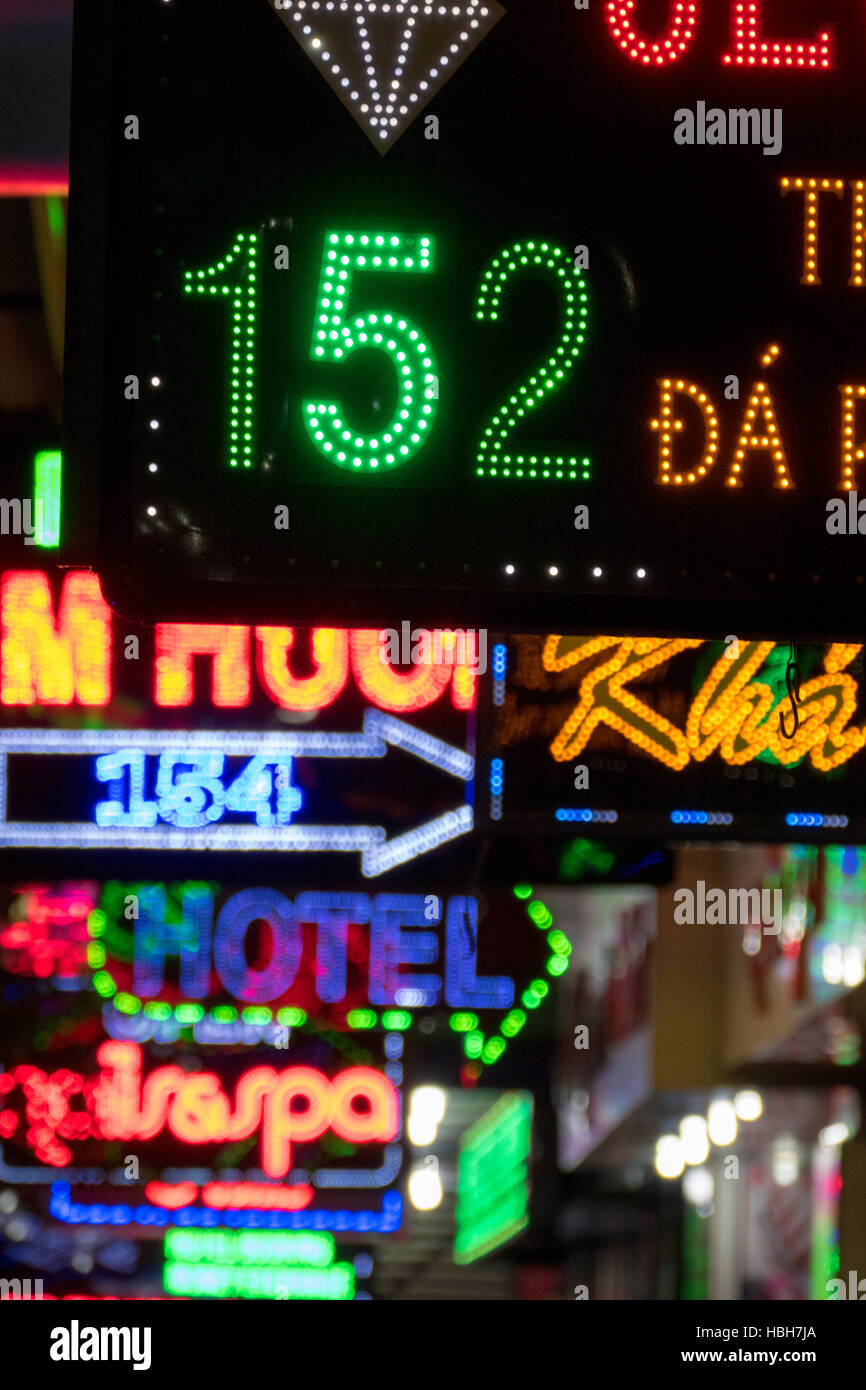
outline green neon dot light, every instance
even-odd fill
[[[347,306],[355,273],[370,270],[387,273],[433,273],[435,240],[406,234],[372,234],[375,244],[384,245],[386,235],[402,256],[368,258],[355,249],[356,236],[363,247],[370,244],[370,236],[354,233],[330,232],[326,234],[316,313],[318,321],[311,346],[311,357],[327,362],[340,362],[361,348],[370,347],[389,356],[403,390],[403,404],[386,427],[364,437],[349,429],[339,402],[303,402],[303,422],[313,447],[334,466],[358,473],[384,472],[403,465],[423,447],[438,408],[438,372],[435,355],[411,320],[380,309],[347,319]],[[352,441],[355,452],[351,457],[333,447]],[[336,259],[349,268],[336,272]],[[379,330],[380,319],[388,333]],[[331,309],[329,317],[320,311]],[[329,320],[335,327],[326,329]]]
[[[548,909],[545,904],[539,901],[533,901],[529,906],[527,910],[531,920],[540,928],[544,928],[552,921],[552,917]]]
[[[532,889],[530,885],[521,883],[515,886],[513,890],[514,896],[519,899],[524,900],[532,896]]]
[[[87,928],[90,935],[95,937],[101,935],[105,930],[107,921],[106,914],[99,909],[94,909],[88,914],[87,923]]]
[[[358,1009],[350,1011],[347,1015],[347,1024],[351,1029],[365,1030],[375,1027],[377,1020],[377,1015],[373,1010],[365,1009]]]
[[[456,1032],[466,1033],[478,1028],[478,1018],[476,1014],[468,1012],[462,1011],[452,1015],[450,1021],[450,1027]]]
[[[585,340],[588,320],[588,298],[584,276],[574,265],[566,250],[543,243],[516,244],[499,253],[482,275],[476,303],[476,320],[496,324],[502,311],[505,290],[510,278],[525,268],[543,269],[552,272],[559,294],[562,322],[561,337],[552,356],[541,366],[502,403],[482,431],[476,452],[476,477],[523,477],[527,469],[531,477],[562,480],[590,479],[591,465],[589,458],[568,457],[510,452],[508,441],[521,420],[561,387],[578,360]]]
[[[404,1010],[389,1010],[382,1014],[382,1026],[387,1030],[402,1031],[407,1029],[411,1026],[412,1020],[412,1015],[408,1012]]]
[[[256,424],[255,371],[258,331],[257,294],[258,270],[258,232],[240,232],[231,250],[216,266],[184,272],[184,293],[189,294],[219,294],[230,298],[227,396],[228,400],[228,461],[231,467],[251,467],[254,459],[254,441]],[[227,277],[219,283],[205,283],[218,273]]]

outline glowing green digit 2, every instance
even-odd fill
[[[391,470],[405,463],[422,448],[432,428],[438,405],[438,377],[435,357],[421,329],[404,315],[379,309],[345,321],[346,307],[355,271],[430,273],[434,267],[435,238],[382,232],[364,233],[326,232],[311,353],[313,359],[338,364],[363,347],[379,350],[389,357],[398,376],[398,409],[389,424],[374,434],[363,435],[349,428],[340,403],[305,400],[303,407],[304,425],[314,446],[332,465],[360,473]]]
[[[579,358],[588,322],[587,294],[583,274],[574,266],[566,250],[544,243],[527,242],[516,244],[498,254],[484,271],[476,305],[476,319],[495,323],[500,316],[505,287],[509,278],[525,268],[546,268],[554,273],[561,293],[563,312],[562,334],[553,355],[498,408],[484,429],[476,450],[476,475],[480,477],[589,479],[590,459],[506,452],[507,442],[520,421],[561,386]]]

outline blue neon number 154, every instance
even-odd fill
[[[155,799],[145,798],[146,752],[138,749],[127,749],[97,757],[95,767],[97,781],[108,783],[109,799],[96,803],[95,818],[98,826],[155,828],[159,820],[179,828],[197,828],[220,820],[227,811],[255,816],[257,826],[287,826],[302,803],[302,793],[292,786],[292,756],[253,757],[227,787],[224,782],[225,755],[208,751],[166,751],[156,756]]]

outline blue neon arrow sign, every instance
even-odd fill
[[[471,805],[462,805],[388,841],[382,825],[300,825],[288,823],[303,803],[301,794],[293,788],[274,813],[267,798],[275,785],[267,768],[282,769],[290,776],[294,758],[383,759],[389,748],[398,748],[469,784],[475,769],[473,756],[388,714],[367,708],[360,734],[315,731],[268,734],[215,731],[15,730],[0,732],[0,846],[75,848],[146,848],[190,850],[267,850],[360,853],[362,873],[371,878],[470,831],[474,822]],[[97,757],[98,780],[108,783],[108,799],[97,804],[102,823],[9,820],[9,755]],[[144,758],[159,758],[162,772],[189,765],[198,769],[171,782],[171,798],[144,799]],[[220,782],[225,755],[255,759],[256,777],[247,780],[247,803],[239,803]],[[225,808],[256,811],[258,824],[216,824]],[[117,767],[126,764],[130,786],[122,788]],[[201,825],[188,821],[208,801]],[[195,788],[208,787],[207,797]],[[134,787],[133,774],[141,774]]]

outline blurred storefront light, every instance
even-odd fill
[[[710,1148],[707,1132],[707,1123],[703,1116],[697,1115],[687,1115],[681,1122],[679,1131],[684,1161],[688,1165],[698,1165],[703,1164],[708,1156]]]
[[[683,1146],[680,1139],[677,1135],[666,1135],[659,1138],[657,1142],[655,1156],[655,1167],[659,1176],[668,1179],[678,1178],[683,1172],[685,1165],[683,1154]]]
[[[741,1090],[735,1095],[733,1104],[736,1116],[740,1121],[749,1122],[759,1119],[763,1111],[763,1101],[759,1092],[752,1090]]]
[[[727,1100],[721,1099],[712,1102],[708,1110],[707,1119],[709,1137],[713,1144],[722,1146],[733,1143],[737,1136],[737,1115],[733,1104]]]

